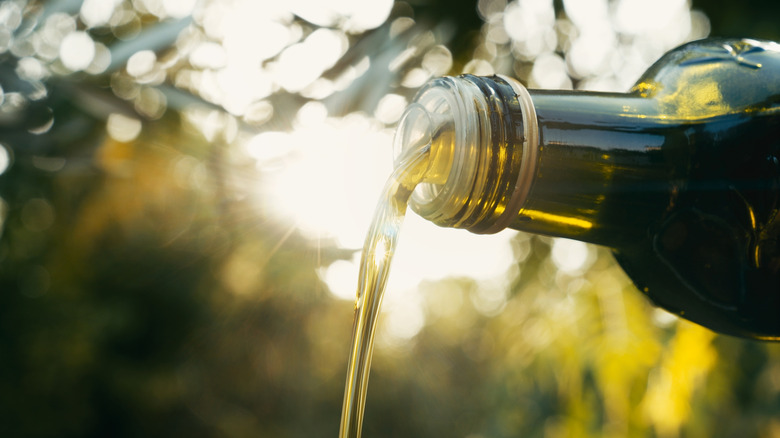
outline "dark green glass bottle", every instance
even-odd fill
[[[463,228],[478,233],[492,233],[506,228],[581,240],[613,248],[616,258],[635,283],[657,305],[718,332],[757,339],[780,340],[780,144],[780,45],[768,41],[710,39],[687,44],[670,52],[656,62],[627,94],[528,90],[511,78],[463,76],[437,79],[424,86],[401,120],[396,137],[396,148],[423,141],[431,144],[431,159],[425,182],[416,188],[409,205],[421,216],[441,226]]]

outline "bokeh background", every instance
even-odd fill
[[[513,75],[530,87],[625,91],[660,54],[684,42],[712,35],[780,39],[780,3],[774,1],[596,0],[287,0],[4,0],[0,12],[0,437],[324,437],[337,435],[353,311],[359,249],[381,187],[391,168],[393,126],[417,89],[432,76],[464,73]],[[717,335],[651,307],[603,248],[509,231],[487,237],[433,227],[411,214],[404,228],[380,322],[365,416],[365,437],[674,437],[679,436],[780,437],[780,346]]]

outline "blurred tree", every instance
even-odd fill
[[[385,95],[409,96],[430,75],[461,71],[478,55],[491,56],[496,69],[531,74],[532,58],[517,60],[500,28],[503,11],[522,2],[396,2],[386,23],[370,30],[325,34],[347,47],[335,64],[322,68],[323,88],[287,89],[274,82],[266,91],[240,87],[238,95],[254,96],[241,112],[212,91],[214,82],[227,87],[232,81],[217,78],[219,55],[199,64],[196,48],[224,53],[210,16],[179,17],[158,1],[6,1],[0,6],[0,436],[164,436],[297,437],[337,435],[353,304],[330,295],[317,272],[337,260],[350,259],[354,253],[325,238],[314,242],[252,198],[269,177],[239,145],[258,131],[295,129],[298,110],[310,102],[323,102],[331,117],[373,113]],[[412,340],[378,347],[365,424],[365,436],[780,436],[780,351],[777,346],[721,337],[653,311],[602,249],[590,248],[590,267],[579,273],[559,269],[551,257],[552,239],[519,234],[514,242],[519,274],[504,304],[492,313],[483,311],[487,285],[463,277],[422,284],[427,324]],[[777,38],[775,3],[755,1],[761,9],[717,2],[693,3],[711,18],[713,33]],[[277,52],[257,61],[258,41],[250,41],[243,53],[256,64],[279,67],[282,51],[321,29],[338,30],[341,22],[319,22],[288,13],[279,20],[291,31]],[[564,42],[573,38],[563,1],[553,3],[561,41],[551,55],[565,56]],[[364,57],[370,60],[363,76],[356,74]],[[259,89],[273,81],[254,78]],[[375,126],[393,126],[390,116]],[[69,54],[65,40],[79,49]],[[226,2],[222,13],[239,3]],[[92,50],[91,60],[78,57]]]
[[[723,0],[696,0],[692,2],[694,8],[704,11],[710,19],[711,25],[711,32],[713,36],[730,37],[746,37],[771,40],[775,41],[780,40],[780,29],[777,25],[777,20],[780,15],[780,3],[769,0],[750,0],[742,2],[731,2]]]

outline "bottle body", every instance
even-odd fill
[[[475,232],[494,232],[507,227],[525,231],[586,241],[613,248],[617,259],[638,286],[655,303],[686,318],[720,332],[763,339],[780,339],[780,257],[777,240],[780,226],[780,50],[774,42],[711,40],[686,45],[664,56],[627,94],[525,90],[511,78],[446,78],[423,89],[415,101],[425,113],[426,136],[430,137],[432,158],[427,181],[412,198],[411,207],[425,218],[444,226],[465,228]],[[406,119],[399,128],[400,144],[412,123]]]

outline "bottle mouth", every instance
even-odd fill
[[[415,188],[409,203],[412,209],[422,217],[444,226],[458,227],[458,223],[451,220],[456,217],[466,198],[470,195],[477,170],[480,138],[479,126],[472,121],[474,117],[484,118],[486,111],[477,111],[485,97],[473,83],[456,78],[444,77],[429,82],[420,90],[414,100],[401,117],[394,141],[394,149],[397,157],[404,150],[417,146],[423,141],[431,143],[429,163],[422,182]]]
[[[527,90],[517,81],[504,77],[482,78],[470,76],[436,78],[423,86],[402,116],[394,140],[394,150],[397,158],[403,150],[430,144],[430,156],[428,166],[422,181],[415,189],[409,201],[412,210],[424,218],[444,227],[465,228],[477,233],[495,233],[507,227],[516,216],[527,197],[535,168],[538,139],[538,129],[532,102]],[[496,114],[502,118],[508,115],[502,110],[497,110],[497,105],[518,105],[522,108],[523,136],[522,148],[504,138],[510,133],[497,125]],[[496,153],[506,155],[508,149],[513,149],[508,153],[517,157],[518,167],[511,170],[512,181],[496,180],[507,177],[508,169],[496,168]],[[506,93],[512,102],[503,102],[495,89],[499,84],[507,89]],[[507,193],[496,199],[499,185]]]

